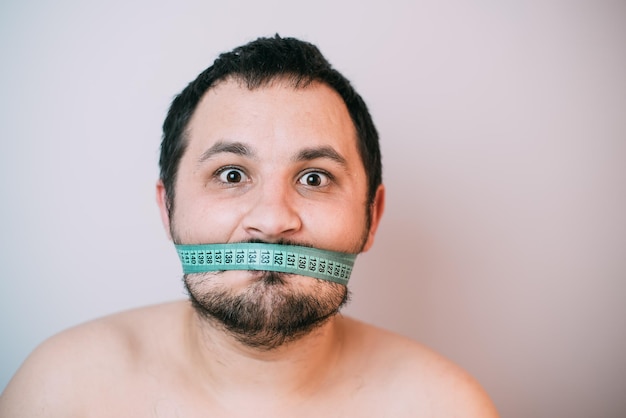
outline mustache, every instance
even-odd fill
[[[265,240],[252,238],[247,240],[238,241],[234,243],[249,243],[272,244],[277,245],[294,246],[298,246],[302,247],[315,248],[315,246],[310,243],[297,241],[292,240],[282,239],[275,241],[270,242]]]
[[[199,245],[210,244],[243,244],[250,243],[269,244],[289,246],[297,246],[311,248],[316,248],[313,244],[306,242],[285,239],[281,239],[276,241],[268,241],[260,239],[255,238],[251,238],[245,240],[229,242],[216,242],[194,243]],[[173,237],[173,243],[177,245],[182,245],[186,244],[177,237]]]

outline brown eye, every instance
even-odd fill
[[[298,181],[300,184],[305,185],[311,187],[322,187],[328,185],[330,181],[329,175],[319,172],[308,172],[303,175]]]
[[[226,183],[235,184],[243,182],[241,181],[246,181],[247,177],[244,172],[238,169],[229,168],[218,173],[219,178],[222,182]]]
[[[305,177],[307,185],[312,186],[318,186],[322,183],[321,178],[318,174],[314,173],[310,174],[309,174]]]
[[[226,176],[228,182],[234,182],[232,183],[240,182],[241,180],[241,173],[237,171],[229,171]]]

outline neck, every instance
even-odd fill
[[[190,348],[197,373],[213,388],[218,388],[221,396],[229,392],[235,395],[246,391],[248,395],[258,394],[260,397],[309,395],[323,389],[324,384],[336,369],[342,346],[341,318],[335,315],[306,335],[270,350],[249,347],[241,343],[234,337],[212,322],[193,311],[190,315]]]

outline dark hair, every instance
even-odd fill
[[[178,95],[174,98],[164,122],[160,156],[160,177],[166,192],[168,212],[173,210],[177,170],[187,144],[186,131],[190,120],[200,100],[207,91],[221,81],[230,78],[244,82],[249,89],[261,87],[277,79],[285,79],[296,88],[305,87],[315,81],[324,83],[334,89],[344,100],[357,132],[359,152],[368,178],[368,210],[373,201],[377,189],[382,181],[382,165],[377,131],[365,103],[346,78],[333,68],[315,45],[292,38],[282,38],[277,34],[274,38],[259,38],[230,52],[222,54]]]

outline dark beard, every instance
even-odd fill
[[[246,289],[237,294],[226,287],[214,287],[208,292],[200,290],[203,282],[212,280],[209,276],[202,274],[184,275],[184,282],[193,306],[200,315],[221,327],[238,341],[246,346],[264,350],[272,350],[311,332],[339,312],[340,308],[347,303],[349,296],[347,286],[312,278],[305,279],[316,281],[308,293],[292,289],[285,280],[286,274],[267,271],[254,273],[258,275]]]

